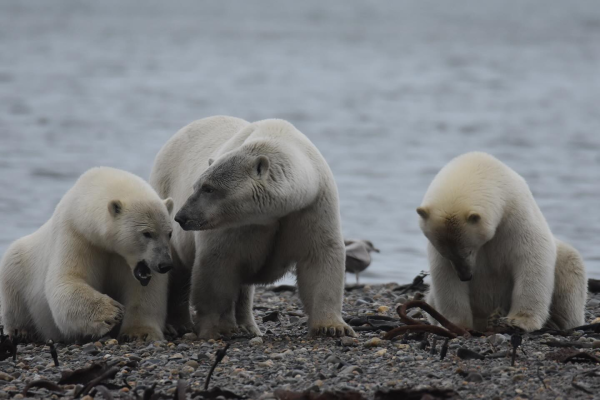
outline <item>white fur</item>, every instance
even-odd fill
[[[282,120],[268,120],[252,123],[233,117],[217,116],[196,121],[182,129],[166,143],[156,158],[150,182],[161,196],[171,196],[178,211],[176,219],[186,217],[195,232],[185,231],[175,224],[173,240],[175,259],[181,264],[174,267],[181,277],[174,275],[170,298],[169,322],[181,327],[190,324],[183,284],[188,280],[184,271],[192,271],[190,302],[197,313],[196,330],[205,339],[236,329],[260,335],[252,314],[253,285],[274,282],[296,266],[299,292],[309,318],[310,334],[355,335],[341,318],[344,277],[344,244],[341,233],[337,188],[327,163],[313,144],[291,124]],[[203,188],[209,185],[216,190],[207,194]]]
[[[132,338],[161,339],[166,316],[167,276],[153,273],[149,285],[143,288],[131,272],[139,261],[145,260],[151,268],[158,262],[170,262],[168,237],[171,230],[169,213],[173,205],[170,199],[162,201],[147,182],[136,176],[121,170],[103,167],[94,168],[83,174],[58,204],[52,217],[37,231],[16,241],[9,247],[0,264],[0,300],[3,322],[8,332],[12,334],[14,330],[33,339],[69,341],[86,337],[99,337],[105,335],[121,322],[120,334]],[[152,232],[154,239],[145,238],[142,232]]]
[[[529,331],[540,329],[546,324],[561,330],[584,324],[584,309],[587,293],[587,283],[584,265],[577,251],[554,238],[524,179],[497,159],[487,154],[474,152],[462,155],[453,160],[440,171],[431,184],[419,209],[421,229],[430,241],[428,249],[432,283],[427,300],[449,320],[466,328],[481,330],[488,328],[488,317],[499,310],[504,317],[501,322]],[[470,268],[473,280],[467,282],[461,281],[459,277],[467,278]]]

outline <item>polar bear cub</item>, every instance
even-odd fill
[[[126,339],[162,340],[166,314],[168,281],[165,275],[153,276],[152,272],[165,273],[172,267],[169,245],[173,204],[171,199],[161,200],[148,183],[133,174],[112,168],[101,167],[92,169],[84,173],[58,204],[52,217],[37,231],[16,241],[9,247],[0,264],[0,300],[3,322],[9,333],[15,332],[32,340],[70,341],[82,338],[104,336],[121,322],[120,336]]]
[[[555,239],[530,190],[524,179],[500,161],[485,153],[473,152],[457,157],[441,170],[430,185],[421,205],[417,210],[422,231],[429,240],[428,252],[432,281],[427,301],[451,321],[465,328],[484,330],[490,328],[492,317],[497,314],[501,317],[497,324],[515,327],[528,331],[540,329],[545,325],[557,329],[572,328],[584,324],[584,310],[587,293],[587,282],[584,264],[578,252],[570,246]]]
[[[308,314],[309,333],[335,336],[354,335],[354,331],[343,320],[341,315],[345,267],[344,243],[341,231],[337,188],[330,168],[316,147],[290,123],[282,120],[267,120],[251,123],[238,118],[219,116],[196,121],[183,128],[163,146],[156,159],[150,181],[160,196],[171,196],[178,211],[175,218],[179,225],[174,230],[173,244],[175,260],[184,267],[175,269],[191,271],[191,304],[196,313],[195,328],[201,338],[209,338],[239,330],[261,335],[252,313],[253,284],[273,283],[295,267],[300,297]],[[185,327],[190,321],[187,299],[180,296],[169,300],[178,310],[169,311],[169,323]],[[172,294],[183,294],[182,286],[176,286]],[[189,274],[178,282],[190,282]]]

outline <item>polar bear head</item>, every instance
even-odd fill
[[[165,273],[172,269],[173,264],[170,252],[170,240],[172,232],[170,217],[173,207],[173,200],[169,198],[165,200],[120,200],[116,199],[109,202],[108,209],[112,222],[109,234],[114,251],[125,259],[132,270],[135,278],[145,287],[151,279],[151,271]]]
[[[496,228],[495,223],[488,221],[482,213],[474,211],[461,212],[457,211],[450,212],[436,207],[422,206],[416,209],[420,217],[420,227],[426,237],[441,256],[449,260],[461,281],[471,281],[479,249],[494,237]]]
[[[280,201],[277,195],[277,185],[269,175],[271,164],[269,152],[256,151],[256,148],[241,147],[220,157],[214,161],[209,159],[209,166],[195,183],[192,194],[175,216],[175,221],[179,223],[184,230],[204,230],[233,227],[254,224],[265,225],[275,220]]]

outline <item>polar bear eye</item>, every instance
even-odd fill
[[[149,232],[143,232],[143,236],[147,238],[152,238],[152,234]]]
[[[170,240],[172,236],[172,232],[173,231],[169,232],[168,236]]]
[[[204,184],[201,188],[201,192],[205,193],[210,194],[214,192],[214,189],[212,187],[205,185]]]

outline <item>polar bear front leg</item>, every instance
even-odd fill
[[[81,276],[76,274],[64,273],[50,278],[46,283],[46,294],[52,315],[58,328],[65,337],[74,338],[86,336],[101,337],[110,332],[123,318],[125,309],[122,305],[108,296],[100,293],[90,286]]]
[[[233,308],[240,289],[239,277],[227,267],[227,259],[206,257],[195,263],[192,274],[191,305],[195,310],[196,314],[194,322],[195,331],[199,338],[206,339],[214,339],[219,338],[221,332],[230,330],[233,323]]]
[[[235,317],[237,328],[243,333],[250,334],[256,336],[263,336],[254,318],[253,309],[254,285],[242,285],[239,294],[238,298],[235,304]]]
[[[430,270],[432,282],[427,298],[428,303],[432,306],[446,318],[455,324],[465,329],[473,329],[473,316],[470,301],[469,282],[462,282],[449,261],[444,258],[429,243],[428,248],[428,256],[430,264]],[[432,317],[427,318],[433,323],[438,323]]]
[[[345,263],[344,251],[340,240],[339,248],[322,248],[316,253],[317,257],[300,262],[296,265],[297,273],[297,283],[299,294],[308,316],[309,336],[357,336],[352,328],[344,322],[341,315],[344,285]]]
[[[514,285],[511,300],[511,308],[509,313],[501,322],[506,325],[519,328],[527,332],[538,330],[542,328],[549,316],[550,308],[554,286],[554,272],[555,257],[545,257],[541,254],[536,254],[529,257],[517,266],[513,272],[513,277]]]
[[[138,340],[147,341],[155,341],[164,339],[163,331],[167,314],[167,304],[168,274],[153,274],[152,278],[147,286],[143,286],[129,274],[125,276],[121,279],[126,282],[122,287],[122,297],[124,298],[125,314],[119,334],[119,338],[124,341],[134,341]]]

